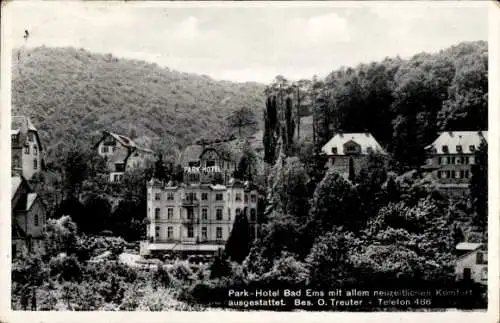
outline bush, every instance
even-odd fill
[[[65,254],[61,254],[56,257],[52,258],[49,263],[49,268],[50,276],[57,279],[59,281],[73,281],[80,282],[82,279],[82,269],[78,260],[75,256],[68,256]]]

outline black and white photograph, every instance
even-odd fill
[[[488,140],[488,110],[489,72],[488,19],[489,2],[460,1],[416,2],[229,2],[81,1],[14,1],[2,5],[2,18],[8,43],[10,83],[9,101],[2,106],[2,130],[10,129],[11,140],[4,145],[5,172],[10,171],[10,215],[2,218],[8,234],[2,237],[8,266],[10,311],[247,312],[487,312],[489,292],[499,292],[488,274],[488,238],[498,240],[488,229]]]

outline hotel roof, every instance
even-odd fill
[[[327,155],[331,156],[336,155],[345,155],[344,149],[344,145],[349,142],[352,141],[361,146],[361,154],[369,154],[370,147],[374,152],[377,152],[385,154],[384,150],[374,137],[369,133],[337,133],[323,146],[321,150]],[[332,148],[336,148],[338,150],[335,154],[332,152]]]
[[[425,148],[428,149],[434,149],[436,154],[455,154],[460,153],[469,154],[474,153],[475,149],[477,149],[480,144],[482,139],[487,140],[487,131],[452,131],[448,132],[441,132],[436,140],[430,145]],[[457,151],[457,146],[461,146],[461,152]],[[448,148],[446,152],[442,149],[445,147]]]

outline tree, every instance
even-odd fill
[[[84,180],[87,176],[88,166],[86,156],[79,148],[74,146],[66,153],[65,158],[63,165],[64,177],[65,186],[67,191],[67,195],[77,197],[81,190],[81,186]]]
[[[310,253],[305,260],[310,273],[310,283],[314,286],[325,288],[330,288],[339,287],[346,283],[350,270],[351,265],[349,260],[347,243],[345,233],[339,230],[334,230],[323,235],[318,238],[312,247]]]
[[[239,109],[234,111],[233,111],[227,120],[229,127],[233,129],[237,129],[239,137],[242,138],[242,130],[248,127],[253,127],[257,124],[256,119],[255,113],[247,107],[243,107]]]
[[[269,164],[273,164],[277,156],[276,149],[277,139],[276,141],[277,123],[277,119],[276,96],[270,97],[268,95],[266,103],[266,108],[264,111],[264,132],[263,136],[264,154],[264,158],[265,162]]]
[[[310,213],[310,226],[312,231],[309,235],[316,237],[321,235],[326,232],[333,230],[334,226],[344,226],[354,229],[359,229],[362,222],[360,216],[359,204],[359,199],[352,185],[339,174],[330,169],[321,182],[317,186],[312,201],[312,205]]]
[[[486,230],[487,226],[488,208],[488,145],[485,139],[483,138],[475,154],[475,162],[471,169],[472,175],[470,185],[470,190],[472,201],[475,211],[475,224]]]
[[[356,176],[354,168],[354,162],[352,157],[349,157],[348,172],[348,179],[353,183],[355,182],[356,178]]]
[[[250,230],[248,220],[246,215],[242,212],[236,215],[232,230],[230,235],[226,243],[225,250],[226,255],[232,260],[241,263],[245,259],[248,254],[250,250],[251,241]]]
[[[295,122],[293,116],[293,111],[292,100],[289,96],[285,102],[286,102],[285,107],[285,129],[284,134],[285,152],[290,155],[290,151],[293,146],[293,141],[295,130]]]
[[[160,153],[158,156],[154,166],[154,173],[153,177],[160,180],[166,180],[168,179],[166,167],[165,167],[163,159],[163,155]]]
[[[243,152],[234,175],[234,177],[238,179],[243,180],[253,181],[257,173],[256,165],[257,161],[257,157],[255,153],[247,140],[244,145]]]

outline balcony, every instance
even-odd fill
[[[197,199],[183,198],[185,199],[182,199],[181,203],[183,207],[195,207],[200,205],[200,201]]]
[[[184,218],[181,220],[182,224],[187,225],[199,224],[200,222],[201,221],[197,218],[192,217],[190,218]]]

